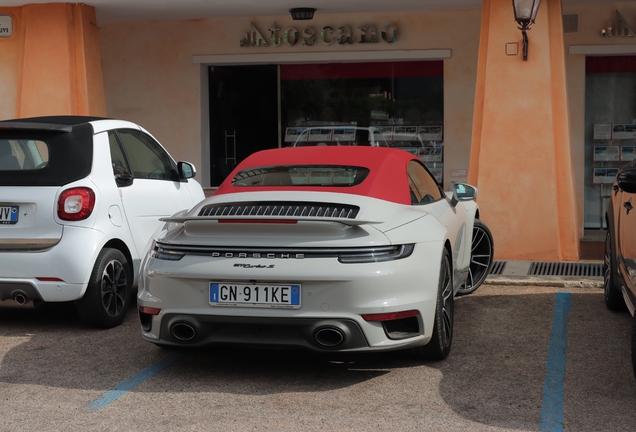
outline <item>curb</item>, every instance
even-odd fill
[[[511,276],[489,275],[484,282],[484,285],[490,285],[527,286],[559,287],[564,288],[603,288],[604,281],[602,277],[586,277],[588,278],[557,276]]]

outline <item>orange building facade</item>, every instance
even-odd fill
[[[510,0],[484,0],[481,9],[321,15],[319,10],[312,21],[295,22],[288,16],[206,18],[194,20],[98,22],[95,8],[83,4],[53,3],[0,9],[0,119],[63,114],[104,116],[135,121],[151,131],[177,159],[192,161],[199,169],[199,181],[205,186],[215,186],[222,173],[220,162],[237,163],[247,151],[286,145],[300,118],[323,125],[346,121],[366,126],[370,122],[397,139],[404,132],[443,146],[443,158],[433,151],[423,155],[447,189],[451,181],[469,182],[478,187],[481,216],[494,233],[497,260],[576,261],[585,257],[580,248],[588,230],[602,230],[603,179],[633,145],[625,134],[620,142],[604,131],[614,124],[627,124],[633,108],[616,108],[608,118],[595,113],[590,106],[606,102],[590,98],[592,94],[603,94],[608,75],[592,75],[589,58],[625,58],[636,53],[631,25],[636,28],[636,9],[629,4],[562,4],[560,0],[544,0],[530,32],[528,60],[523,61],[521,39]],[[363,92],[373,107],[366,121],[338,110],[338,102],[319,95],[328,91],[336,95],[340,85],[348,95]],[[235,149],[237,130],[261,133],[252,137],[252,144]],[[607,73],[616,74],[630,86],[632,69],[622,70],[621,62]],[[242,75],[243,92],[226,90]],[[252,99],[239,103],[252,82]],[[601,87],[590,90],[590,82]],[[438,125],[443,134],[436,136]]]

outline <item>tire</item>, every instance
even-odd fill
[[[75,302],[80,319],[89,326],[101,328],[111,328],[120,325],[125,317],[131,301],[132,272],[125,256],[117,249],[104,248],[99,254],[95,264],[84,296]]]
[[[631,353],[632,365],[635,378],[636,378],[636,313],[632,319],[632,332],[631,349]]]
[[[610,310],[615,311],[624,311],[626,307],[620,288],[616,285],[615,270],[615,261],[611,241],[611,231],[608,229],[605,242],[604,261],[603,269],[604,277],[604,298],[606,307]]]
[[[450,256],[448,251],[445,247],[441,262],[440,277],[438,285],[434,324],[433,331],[431,339],[427,345],[415,349],[416,356],[434,360],[444,360],[448,355],[451,348],[453,332],[454,312],[454,300],[452,278],[452,271],[450,261]]]
[[[457,295],[465,295],[470,294],[477,290],[484,281],[492,269],[494,252],[494,244],[492,235],[486,224],[476,218],[474,224],[471,247],[471,254],[469,268],[469,274],[466,283],[459,288]]]

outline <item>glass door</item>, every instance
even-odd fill
[[[238,163],[256,151],[278,147],[278,65],[251,65],[249,66],[236,66],[210,67],[209,72],[211,182],[211,186],[218,186]]]
[[[636,56],[627,57],[586,57],[585,150],[584,183],[584,227],[588,229],[606,229],[604,218],[605,210],[614,179],[620,167],[630,162],[636,155]]]

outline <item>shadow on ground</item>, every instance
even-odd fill
[[[485,425],[512,430],[539,430],[548,345],[552,322],[555,293],[541,294],[477,295],[457,298],[453,351],[447,360],[440,362],[423,362],[403,352],[349,356],[324,356],[303,351],[224,348],[192,350],[163,350],[141,340],[136,312],[131,310],[122,326],[107,330],[88,329],[80,323],[71,305],[60,305],[40,310],[0,310],[0,383],[41,385],[73,389],[106,391],[168,355],[177,352],[184,355],[178,362],[133,391],[152,392],[247,395],[270,395],[321,392],[356,388],[360,398],[376,398],[385,393],[387,400],[401,390],[392,387],[393,376],[405,383],[416,382],[462,418]],[[627,313],[612,313],[605,309],[599,290],[572,294],[569,326],[564,413],[564,426],[572,430],[621,430],[625,420],[633,419],[633,408],[636,404],[636,386],[631,370],[629,348],[631,320]],[[412,394],[414,409],[434,402]]]

